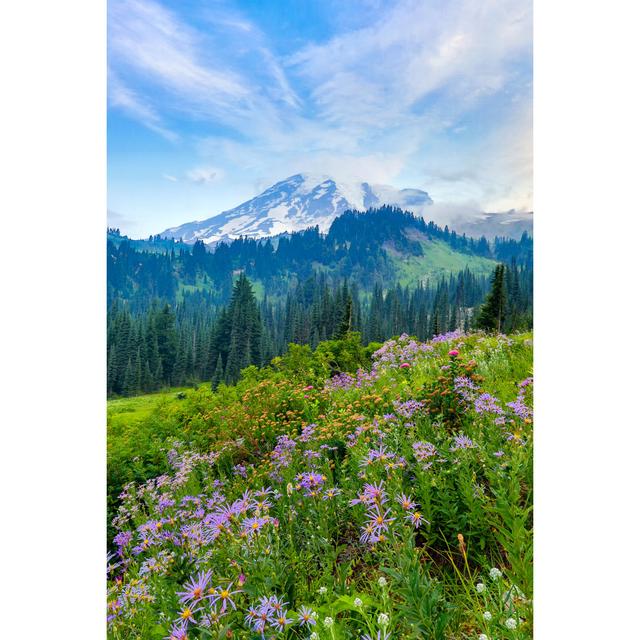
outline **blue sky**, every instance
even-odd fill
[[[532,8],[529,0],[398,0],[288,0],[202,1],[108,0],[108,196],[109,224],[136,238],[188,221],[207,218],[249,199],[274,182],[297,172],[327,173],[343,181],[358,180],[426,189],[434,200],[433,217],[439,219],[484,211],[532,210]]]

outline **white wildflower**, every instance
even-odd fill
[[[486,634],[482,633],[478,636],[478,640],[489,640],[488,636]]]
[[[327,588],[326,586],[322,586],[318,589],[318,593],[321,595],[325,595],[327,592]]]
[[[484,583],[481,582],[476,585],[476,591],[479,593],[483,593],[486,589],[486,587]]]
[[[378,582],[379,586],[383,588],[386,586],[387,586],[387,582],[384,576],[381,576],[378,580]]]
[[[507,618],[505,622],[505,626],[509,629],[515,629],[517,625],[516,619],[512,618]]]
[[[388,615],[384,613],[380,613],[378,616],[377,620],[379,625],[383,627],[387,626],[389,622],[389,617]]]
[[[502,573],[499,568],[494,567],[490,569],[489,574],[492,580],[496,580],[502,577]]]
[[[483,618],[487,621],[489,621],[492,619],[492,615],[491,612],[487,611],[486,610],[483,614]]]
[[[363,602],[360,598],[356,597],[354,600],[354,606],[360,608],[358,607],[362,607],[363,603]]]
[[[329,628],[333,626],[334,621],[332,617],[328,616],[324,619],[323,623],[326,628]]]
[[[319,640],[319,634],[316,632],[312,632],[310,635],[309,640]]]

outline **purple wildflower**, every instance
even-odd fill
[[[483,393],[474,401],[474,408],[477,414],[483,415],[484,414],[490,414],[501,415],[505,412],[499,405],[498,399],[488,393]]]
[[[305,626],[310,627],[316,625],[316,621],[313,616],[313,612],[311,608],[304,606],[303,605],[298,613],[299,622],[300,626],[307,625]]]
[[[180,602],[190,604],[196,603],[204,597],[213,573],[210,570],[205,572],[203,571],[199,572],[196,577],[191,577],[189,581],[185,586],[185,590],[177,593],[179,597]]]
[[[221,612],[225,612],[228,603],[235,611],[236,606],[231,597],[232,596],[242,592],[242,590],[238,590],[232,591],[233,583],[231,581],[225,589],[219,586],[214,590],[214,593],[208,596],[213,604],[220,602],[221,606]]]
[[[174,624],[170,632],[169,636],[167,636],[166,640],[187,640],[187,626],[186,622],[183,622]]]
[[[416,507],[416,503],[413,502],[411,496],[407,496],[404,494],[400,494],[402,495],[396,497],[397,502],[402,506],[403,510],[408,511]]]
[[[470,438],[463,434],[460,434],[454,438],[454,444],[451,448],[451,451],[454,451],[462,449],[474,448],[476,445]]]
[[[424,402],[420,401],[412,400],[408,400],[404,402],[394,401],[394,407],[399,415],[406,418],[411,418],[415,412],[424,407]]]
[[[423,523],[430,524],[429,522],[425,520],[420,512],[416,511],[408,513],[404,518],[409,521],[416,529],[420,527]]]

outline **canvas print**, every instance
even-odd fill
[[[526,0],[108,0],[108,23],[107,420],[107,637],[113,640],[306,639],[522,640],[533,637],[533,368],[532,5]]]

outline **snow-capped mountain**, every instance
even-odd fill
[[[335,218],[348,209],[362,211],[385,204],[394,205],[421,215],[432,201],[427,192],[416,189],[399,189],[386,185],[372,185],[368,183],[351,183],[339,182],[326,175],[296,174],[272,186],[256,197],[234,208],[202,221],[191,222],[165,230],[161,235],[178,239],[191,243],[199,239],[209,244],[245,236],[255,238],[272,236],[305,229],[317,225],[322,232],[326,232]]]

